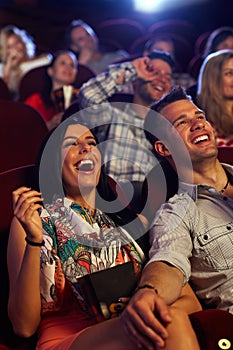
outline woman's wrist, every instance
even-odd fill
[[[43,240],[40,242],[33,241],[29,239],[27,238],[29,237],[25,237],[25,240],[28,245],[37,247],[41,247],[45,245],[45,241]]]
[[[4,79],[5,83],[9,83],[8,82],[10,75],[10,71],[9,70],[5,70],[3,76],[3,81]]]

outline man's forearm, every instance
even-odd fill
[[[159,295],[163,297],[167,304],[169,305],[176,301],[180,296],[183,285],[184,277],[181,271],[177,269],[177,268],[163,262],[152,262],[147,265],[143,271],[142,276],[140,280],[139,286],[147,284],[152,284],[158,292]]]
[[[84,86],[80,89],[78,98],[79,104],[83,107],[87,107],[95,104],[99,104],[107,101],[107,99],[115,93],[121,91],[125,84],[136,79],[137,75],[134,65],[130,62],[110,66],[109,70],[98,75],[94,78],[91,79],[86,83],[82,85]]]

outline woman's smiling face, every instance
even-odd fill
[[[97,147],[97,143],[91,131],[85,126],[78,124],[67,126],[67,128],[62,145],[61,155],[62,173],[64,187],[68,195],[73,196],[71,194],[96,188],[99,181],[101,162],[101,155],[99,150]]]
[[[65,52],[58,55],[53,64],[53,66],[48,68],[48,74],[51,78],[53,83],[53,88],[58,88],[58,86],[68,85],[72,85],[74,82],[78,71],[76,58],[73,54],[65,53]]]
[[[223,91],[223,95],[225,99],[233,99],[233,58],[229,58],[224,64],[222,70],[222,81]]]

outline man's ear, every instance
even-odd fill
[[[171,155],[171,154],[164,144],[162,143],[164,142],[162,142],[158,140],[159,141],[156,141],[154,145],[154,149],[155,149],[157,153],[164,157],[167,157]]]

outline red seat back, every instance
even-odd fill
[[[0,101],[0,172],[3,172],[12,168],[35,163],[41,146],[41,144],[48,132],[45,122],[37,111],[31,107],[26,105],[21,102],[11,101]]]
[[[35,166],[29,165],[28,166],[12,169],[0,174],[1,201],[0,202],[0,269],[1,273],[0,296],[0,349],[7,349],[11,350],[15,349],[22,350],[31,350],[35,349],[34,344],[35,342],[33,337],[27,340],[17,337],[13,332],[10,321],[9,322],[7,311],[7,305],[9,289],[9,285],[7,267],[7,247],[10,224],[13,216],[12,201],[12,191],[21,186],[26,185],[34,188],[35,172]]]
[[[198,338],[199,343],[202,350],[208,350],[233,349],[233,315],[226,311],[213,309],[209,309],[194,313],[190,315],[190,320]]]
[[[10,92],[7,85],[6,84],[2,78],[0,78],[0,100],[9,100],[11,99]]]
[[[223,163],[227,163],[233,165],[233,147],[221,146],[222,147],[218,147],[218,156],[219,160]]]

